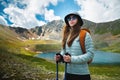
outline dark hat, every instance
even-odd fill
[[[73,15],[77,16],[79,24],[81,27],[83,25],[83,21],[78,13],[71,13],[67,15],[66,15],[64,19],[66,24],[69,25],[68,22],[67,18],[72,15]]]

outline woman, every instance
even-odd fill
[[[85,44],[86,52],[84,55],[81,49],[81,47],[79,43],[79,37],[80,39],[79,35],[81,27],[83,24],[83,22],[81,18],[78,14],[74,13],[69,13],[71,14],[66,15],[64,19],[65,20],[66,26],[64,26],[63,37],[62,44],[62,48],[63,46],[61,53],[60,53],[63,57],[64,62],[67,62],[68,63],[67,66],[66,80],[91,80],[90,75],[89,69],[88,68],[88,64],[87,62],[91,59],[92,59],[94,55],[94,51],[93,44],[91,37],[89,33],[86,33],[85,40]],[[56,61],[59,61],[61,59],[60,55],[56,55]],[[71,55],[65,55],[65,53],[69,53]]]

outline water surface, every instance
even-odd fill
[[[97,64],[102,63],[105,64],[103,63],[114,64],[120,64],[120,54],[116,53],[105,52],[101,51],[95,51],[95,53],[94,58],[92,63],[97,63]],[[36,55],[36,57],[42,58],[50,60],[54,60],[54,55],[57,53],[55,52],[49,52],[45,53],[41,53]]]

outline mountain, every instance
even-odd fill
[[[119,43],[120,41],[120,19],[114,21],[103,23],[96,23],[94,27],[94,33],[93,37],[95,42],[98,44],[102,42],[103,45],[110,46],[116,43]]]
[[[61,38],[61,34],[62,28],[64,24],[65,23],[61,20],[55,20],[51,22],[49,22],[45,25],[41,26],[37,26],[34,28],[28,29],[20,27],[9,27],[11,30],[18,34],[21,39],[52,39],[59,40]]]
[[[37,34],[39,37],[39,39],[55,39],[59,40],[61,38],[61,34],[62,28],[64,24],[65,23],[61,20],[55,20],[51,22],[49,22],[45,25],[38,27],[40,26],[38,26],[34,28],[30,29],[31,32]]]
[[[100,23],[96,24],[96,28],[97,26],[95,33],[102,34],[109,32],[113,35],[115,35],[120,34],[120,29],[119,31],[120,27],[120,19],[113,21],[104,23]]]
[[[62,29],[64,25],[64,21],[60,20],[55,20],[51,22],[49,22],[45,25],[41,26],[36,26],[35,28],[27,29],[19,27],[10,27],[10,29],[17,33],[22,39],[51,39],[60,40],[62,37]],[[119,20],[111,21],[112,22],[100,23],[95,23],[87,20],[83,20],[84,24],[83,27],[85,27],[89,29],[90,29],[91,33],[92,31],[93,36],[96,35],[103,35],[107,33],[109,33],[111,35],[116,35],[120,34],[119,25],[120,27],[120,18]]]
[[[91,35],[95,44],[95,46],[98,46],[95,48],[107,47],[117,43],[119,43],[120,39],[120,19],[114,21],[102,23],[96,23],[86,20],[83,19],[84,25],[81,27],[85,28],[83,27],[90,29],[91,33]],[[29,29],[18,27],[8,27],[8,29],[12,30],[19,38],[20,39],[24,40],[25,39],[34,39],[47,40],[51,39],[49,40],[62,40],[62,30],[64,25],[65,25],[64,21],[60,20],[55,20],[51,22],[49,22],[46,24],[42,26],[37,26],[34,28]]]
[[[18,34],[21,39],[28,39],[37,38],[38,36],[38,35],[33,33],[29,30],[25,28],[17,27],[9,27],[10,29],[11,30]]]
[[[12,31],[11,29],[10,31],[10,27],[2,25],[0,25],[0,41],[1,41],[3,42],[0,44],[4,43],[3,41],[5,41],[5,42],[8,41],[9,41],[9,43],[15,42],[20,40],[17,38],[19,37],[17,33]]]

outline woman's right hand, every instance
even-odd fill
[[[55,55],[55,61],[58,62],[60,61],[61,57],[60,55]]]
[[[63,56],[59,53],[57,53],[54,58],[56,62],[63,62]]]

